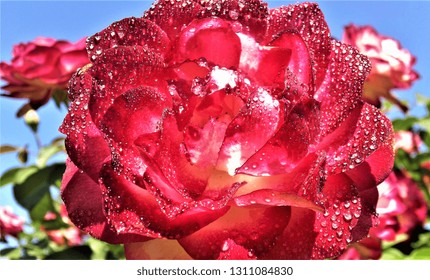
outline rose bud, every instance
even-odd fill
[[[76,70],[89,62],[88,58],[85,51],[85,39],[82,39],[75,43],[71,43],[64,40],[57,40],[50,38],[38,37],[34,41],[15,45],[13,49],[13,57],[10,63],[0,62],[0,72],[1,78],[8,83],[1,88],[7,92],[3,96],[15,98],[24,98],[29,100],[29,104],[23,107],[18,114],[23,115],[29,109],[36,109],[48,102],[53,93],[57,90],[66,90],[68,81]]]
[[[393,103],[406,112],[408,108],[391,93],[392,89],[406,89],[410,88],[413,82],[419,78],[419,74],[412,69],[415,63],[416,59],[410,52],[402,47],[399,41],[393,38],[379,34],[372,26],[358,26],[351,24],[345,27],[343,38],[343,42],[353,45],[363,54],[369,57],[372,65],[372,69],[370,74],[365,82],[363,96],[366,101],[379,107],[380,105],[380,98],[382,97]]]
[[[70,81],[71,106],[60,129],[66,136],[66,147],[69,157],[61,188],[62,196],[73,224],[96,238],[115,244],[125,244],[127,259],[324,259],[339,256],[348,245],[368,235],[378,198],[377,184],[383,181],[392,168],[394,157],[392,124],[378,109],[362,101],[362,86],[371,69],[368,59],[354,48],[332,39],[319,5],[307,3],[269,9],[263,1],[158,1],[140,18],[125,18],[88,38],[87,49],[92,65],[76,73]]]

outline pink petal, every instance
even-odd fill
[[[241,45],[239,37],[236,34],[231,28],[229,23],[223,20],[216,18],[208,18],[200,20],[195,20],[190,24],[181,32],[178,44],[180,59],[183,60],[195,60],[203,58],[214,64],[228,68],[237,68],[240,59]]]
[[[306,44],[312,64],[312,79],[315,83],[316,89],[318,88],[324,79],[328,63],[329,63],[330,47],[330,42],[331,38],[329,29],[322,13],[317,4],[311,3],[303,3],[299,4],[291,5],[270,10],[268,30],[265,41],[270,42],[280,34],[293,31],[298,32]],[[308,89],[313,92],[315,88],[312,87]]]
[[[154,23],[144,18],[137,18],[131,17],[112,23],[110,26],[88,38],[87,45],[88,57],[94,62],[105,50],[119,46],[141,46],[163,57],[165,57],[170,50],[170,41],[165,32],[158,26]]]
[[[227,171],[231,175],[236,172],[236,168],[240,167],[266,143],[276,132],[279,125],[283,122],[283,118],[282,114],[283,106],[279,101],[273,98],[270,93],[262,88],[261,88],[249,97],[247,105],[232,121],[229,125],[225,134],[225,138],[220,150],[217,165],[217,169]],[[256,134],[262,135],[259,137],[255,137]]]
[[[368,58],[362,55],[354,48],[348,45],[342,44],[333,40],[331,47],[331,52],[330,61],[327,74],[323,83],[317,91],[315,95],[315,99],[321,102],[321,123],[322,137],[330,133],[334,130],[350,115],[352,111],[360,105],[364,81],[370,70],[370,64]]]
[[[226,251],[225,240],[230,239],[240,246],[249,251],[257,257],[270,248],[277,237],[283,230],[289,221],[290,215],[290,207],[232,207],[225,215],[203,228],[188,236],[178,240],[187,252],[195,259],[217,259],[223,251]]]
[[[314,144],[319,130],[318,126],[319,122],[318,105],[313,101],[310,100],[294,107],[287,117],[283,121],[282,125],[276,133],[250,158],[238,169],[238,173],[240,173],[257,176],[268,175],[275,175],[289,172],[308,154],[310,145]],[[275,122],[271,120],[271,124],[265,123],[268,127],[272,127]],[[259,127],[260,131],[264,131],[270,128]]]

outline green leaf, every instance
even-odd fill
[[[384,260],[400,260],[405,259],[405,255],[400,251],[394,248],[389,248],[385,250],[384,249],[381,259]]]
[[[4,145],[0,146],[0,154],[2,154],[12,152],[18,151],[21,148],[19,147],[18,147],[10,145]]]
[[[30,216],[33,221],[38,221],[42,222],[44,219],[47,212],[54,212],[55,208],[53,202],[50,192],[49,191],[45,193],[45,194],[31,210],[30,212]]]
[[[68,101],[69,103],[67,96],[67,92],[64,90],[59,89],[54,91],[52,97],[58,109],[60,109],[62,103],[66,105],[66,108],[68,105]]]
[[[424,118],[417,121],[418,126],[419,125],[425,129],[425,130],[430,131],[430,118]]]
[[[7,248],[0,250],[0,257],[7,257],[9,259],[13,259],[15,260],[20,258],[21,256],[21,252],[20,248],[16,248],[10,247],[11,248]]]
[[[50,186],[56,183],[56,181],[61,179],[61,177],[65,170],[65,164],[55,164],[41,169],[31,175],[23,182],[14,186],[14,192],[15,198],[20,205],[27,209],[31,211],[39,202],[49,191]]]
[[[395,131],[405,130],[409,130],[420,120],[415,117],[405,117],[407,118],[397,119],[396,119],[392,121],[393,127]]]
[[[417,260],[430,260],[430,247],[425,247],[423,248],[417,249],[413,251],[412,252],[409,257],[408,259]]]
[[[1,175],[0,180],[0,186],[3,186],[11,183],[16,184],[21,184],[25,180],[32,174],[34,173],[39,169],[35,166],[27,166],[29,167],[24,167],[14,168],[10,169]]]
[[[61,145],[51,145],[41,148],[37,159],[35,164],[41,167],[45,166],[48,160],[53,156],[58,153],[63,151],[64,149],[65,148]]]
[[[44,260],[90,260],[91,258],[91,254],[92,252],[90,247],[85,245],[81,246],[77,246],[68,248],[62,251],[56,252],[47,256]]]

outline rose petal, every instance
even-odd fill
[[[313,80],[315,83],[315,88],[317,89],[324,79],[328,63],[329,63],[331,35],[323,14],[316,3],[302,3],[300,4],[290,5],[270,10],[268,29],[266,37],[267,42],[270,42],[278,36],[286,31],[296,31],[306,43],[312,63]],[[313,87],[308,89],[312,92],[314,91]]]
[[[83,170],[96,182],[98,181],[99,173],[104,161],[110,157],[110,152],[107,144],[103,138],[101,133],[95,126],[88,111],[88,104],[91,93],[93,89],[93,82],[92,78],[86,70],[84,70],[74,75],[70,82],[70,91],[69,95],[73,100],[69,109],[69,114],[67,114],[60,129],[62,133],[66,134],[66,138],[65,143],[69,157],[79,168]]]
[[[263,207],[232,207],[225,215],[203,228],[179,240],[179,242],[190,255],[195,259],[217,259],[222,251],[224,243],[227,239],[231,239],[237,244],[248,250],[258,257],[262,253],[272,247],[273,243],[288,223],[290,216],[290,207]]]
[[[188,260],[192,259],[188,254],[176,240],[154,239],[145,242],[124,244],[126,260]]]
[[[157,78],[157,74],[163,62],[161,57],[156,53],[139,46],[129,47],[119,46],[119,47],[105,50],[90,69],[91,74],[94,78],[96,82],[95,91],[91,96],[89,107],[92,118],[95,124],[99,126],[102,119],[108,108],[112,105],[115,98],[126,92],[128,90],[140,86],[146,86],[160,85],[167,88],[166,84],[162,82]]]
[[[220,150],[217,165],[217,169],[226,171],[231,175],[235,174],[237,168],[241,167],[246,160],[258,151],[277,130],[279,124],[283,122],[282,110],[283,106],[279,101],[273,98],[268,91],[261,88],[250,96],[247,105],[229,125],[225,134],[225,138]],[[260,134],[262,137],[255,137],[256,134]]]
[[[146,237],[133,234],[124,233],[119,233],[112,229],[108,222],[104,213],[102,203],[103,199],[101,190],[98,184],[94,182],[91,178],[76,167],[69,159],[66,163],[66,171],[63,178],[61,188],[61,194],[62,198],[65,203],[69,217],[74,224],[82,230],[96,238],[113,244],[117,244],[127,242],[136,242],[146,240]]]
[[[142,179],[136,178],[132,180],[127,176],[127,172],[121,172],[118,174],[110,165],[105,165],[102,171],[101,177],[103,181],[102,187],[106,216],[110,224],[120,233],[129,233],[156,238],[164,237],[176,239],[189,234],[197,230],[223,215],[228,209],[223,202],[218,203],[207,200],[205,201],[193,202],[180,194],[171,186],[167,186],[162,177],[148,169]]]
[[[164,58],[170,49],[170,41],[165,32],[158,26],[154,23],[144,18],[129,17],[113,23],[110,26],[88,38],[87,45],[88,56],[91,60],[93,62],[100,57],[105,50],[119,46],[141,46],[159,55]]]
[[[211,1],[201,1],[204,8],[199,16],[206,18],[215,16],[227,20],[232,20],[238,29],[243,29],[242,31],[248,33],[258,41],[262,40],[267,28],[267,18],[269,14],[267,4],[259,0],[241,0],[237,1],[229,0],[215,0]]]
[[[354,48],[348,45],[342,44],[336,41],[332,41],[330,61],[327,74],[323,83],[315,95],[315,99],[321,102],[321,137],[323,137],[336,129],[349,115],[356,107],[361,104],[361,98],[364,80],[370,71],[370,64],[368,58],[362,55]]]
[[[228,68],[238,68],[241,49],[240,39],[232,29],[229,23],[218,18],[206,18],[208,19],[195,20],[190,24],[181,32],[178,44],[180,59],[185,60],[194,60],[202,58],[216,65]]]
[[[309,101],[295,106],[283,122],[281,126],[274,136],[270,138],[264,146],[250,158],[236,172],[250,175],[259,176],[275,175],[290,172],[308,153],[310,147],[315,141],[318,134],[319,115],[318,104],[310,99]],[[274,121],[270,121],[269,123],[264,123],[269,127],[273,127]],[[268,129],[259,128],[260,132]]]
[[[217,260],[251,260],[256,259],[252,252],[241,246],[236,244],[232,239],[227,239],[224,243],[222,247],[222,251],[219,256]]]
[[[158,1],[153,3],[149,10],[145,12],[143,18],[150,20],[157,24],[162,30],[164,30],[171,40],[174,42],[178,35],[181,31],[183,27],[187,26],[191,21],[195,19],[197,15],[202,9],[201,5],[196,1],[170,1],[166,0],[164,1]]]

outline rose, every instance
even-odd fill
[[[127,258],[204,259],[320,259],[338,256],[348,245],[366,236],[371,225],[378,196],[376,185],[388,175],[394,159],[392,127],[389,120],[374,107],[361,101],[362,85],[371,68],[366,58],[353,48],[332,39],[323,15],[317,5],[307,3],[272,9],[258,1],[228,1],[192,2],[163,1],[153,5],[143,18],[126,18],[91,36],[87,42],[87,50],[92,63],[76,73],[70,82],[71,106],[60,130],[67,135],[66,146],[69,157],[62,184],[62,196],[72,222],[93,236],[110,243],[124,243]]]
[[[0,206],[0,240],[4,240],[7,234],[8,235],[16,237],[17,237],[18,234],[23,231],[24,219],[18,216],[12,212],[12,208],[8,206]]]
[[[380,197],[377,206],[377,212],[379,215],[379,225],[373,229],[373,234],[384,240],[391,241],[395,240],[398,235],[403,234],[408,234],[415,228],[424,224],[427,217],[427,209],[426,202],[421,191],[414,181],[402,173],[392,172],[383,183],[378,186]]]
[[[64,223],[69,225],[69,227],[65,228],[49,230],[42,227],[42,230],[46,232],[48,238],[58,245],[74,246],[82,244],[83,233],[77,228],[72,224],[68,216],[67,211],[64,205],[61,205],[60,209],[60,213],[61,219]],[[45,221],[55,220],[58,216],[52,212],[47,212],[44,218]]]
[[[29,104],[31,108],[36,109],[45,104],[56,90],[66,90],[68,81],[76,70],[89,62],[85,49],[85,41],[83,38],[74,44],[64,40],[57,40],[50,38],[38,37],[34,41],[15,45],[13,49],[13,57],[10,64],[3,62],[0,63],[0,72],[1,78],[8,83],[1,88],[8,93],[2,94],[8,97],[29,99]],[[21,115],[26,111],[18,113]],[[24,108],[29,109],[29,105]]]
[[[418,134],[414,133],[410,131],[399,131],[395,132],[395,149],[402,149],[406,152],[410,154],[418,151],[418,150],[423,143]]]
[[[364,54],[370,58],[372,65],[372,70],[365,83],[364,88],[364,98],[373,105],[380,106],[380,97],[384,97],[400,107],[403,111],[407,111],[407,107],[398,100],[390,91],[394,89],[406,89],[410,88],[413,82],[419,78],[419,74],[412,69],[415,63],[416,59],[410,52],[402,47],[399,41],[393,38],[379,34],[372,26],[358,26],[351,24],[345,27],[342,41],[346,43],[350,44],[358,48],[360,52]]]

